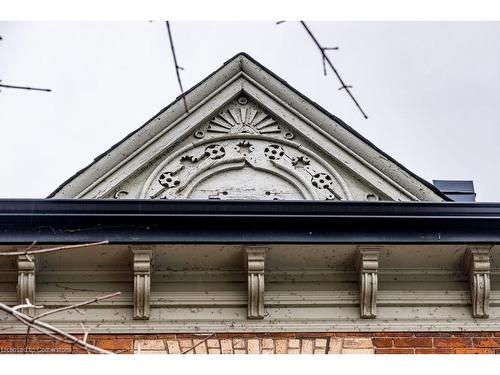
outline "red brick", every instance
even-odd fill
[[[325,338],[332,337],[337,334],[331,332],[328,332],[324,333],[296,333],[295,336],[297,338]]]
[[[442,349],[444,348],[439,349],[433,348],[419,348],[415,349],[415,354],[453,354],[455,353],[455,349]]]
[[[113,340],[117,338],[116,335],[98,334],[92,334],[88,335],[88,337],[89,340]]]
[[[138,335],[124,334],[117,334],[116,337],[118,339],[124,339],[143,340],[154,340],[158,339],[158,335],[156,334],[150,334],[142,335],[136,334]]]
[[[375,334],[374,333],[360,332],[354,332],[348,333],[350,332],[343,332],[341,333],[331,333],[331,336],[334,337],[362,337],[364,338],[371,337]]]
[[[87,351],[76,346],[73,346],[71,353],[74,354],[90,354]],[[91,351],[90,353],[92,353]]]
[[[25,340],[23,339],[14,340],[10,339],[12,340],[4,340],[0,341],[0,348],[8,349],[19,348],[23,348],[25,345]]]
[[[393,332],[377,332],[373,334],[376,337],[412,337],[413,335],[413,333],[409,333]]]
[[[485,347],[500,348],[500,338],[494,337],[490,338],[477,338],[473,339],[474,343],[474,346],[479,347]]]
[[[417,332],[413,334],[416,337],[452,337],[452,333],[444,332]]]
[[[21,335],[17,334],[16,335],[6,334],[0,334],[0,337],[1,341],[17,340],[21,340],[24,339],[25,335]],[[31,335],[30,337],[35,337],[35,335]]]
[[[490,337],[493,335],[492,332],[456,332],[452,334],[456,337]]]
[[[375,347],[378,348],[388,348],[393,347],[393,339],[391,338],[374,338],[373,341]]]
[[[222,339],[231,339],[250,338],[258,338],[259,336],[259,334],[253,333],[218,333],[217,336],[217,338]],[[180,336],[178,335],[177,335],[178,337]]]
[[[56,347],[56,344],[54,340],[29,340],[28,343],[28,348],[52,348]],[[24,342],[23,342],[21,347],[24,347]],[[66,345],[68,344],[60,343],[62,345]]]
[[[110,340],[112,339],[108,339],[104,340],[96,340],[95,346],[107,350],[127,350],[131,351],[133,347],[133,340],[131,339],[118,339]]]
[[[200,334],[184,333],[180,333],[178,334],[168,334],[165,336],[172,336],[167,339],[176,339],[174,338],[181,339],[202,339],[206,337],[211,335],[210,333],[204,334]],[[171,337],[173,336],[175,336],[176,337]]]
[[[395,338],[394,341],[394,346],[397,347],[406,347],[410,348],[427,347],[433,347],[432,338]]]
[[[406,349],[390,348],[386,348],[384,349],[375,349],[375,354],[414,354],[414,349]]]
[[[456,354],[495,354],[495,349],[485,348],[457,348],[456,350]]]
[[[471,338],[455,338],[451,337],[453,338],[435,338],[434,341],[434,346],[437,348],[461,348],[472,347],[472,342]]]
[[[72,345],[70,344],[60,342],[56,342],[49,340],[37,340],[39,341],[28,342],[27,352],[30,352],[42,354],[42,353],[47,354],[67,354],[72,352]]]

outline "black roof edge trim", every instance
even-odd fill
[[[258,201],[217,201],[177,200],[165,201],[143,200],[60,200],[0,199],[0,244],[28,244],[35,241],[39,244],[74,243],[85,243],[106,240],[111,244],[262,244],[294,243],[313,244],[481,244],[500,244],[500,203],[394,202]]]

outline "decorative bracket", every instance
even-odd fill
[[[490,252],[491,246],[476,246],[466,248],[465,261],[465,271],[468,275],[470,283],[472,306],[472,313],[475,318],[487,318],[489,314],[490,278]]]
[[[372,247],[359,247],[356,257],[356,269],[359,275],[360,293],[360,306],[361,318],[376,318],[376,302],[378,286],[378,265],[379,249]]]
[[[151,274],[153,250],[148,247],[132,247],[134,276],[134,307],[133,318],[136,320],[147,320],[150,316],[150,294]]]
[[[245,247],[245,254],[246,266],[248,274],[248,313],[247,315],[249,319],[263,319],[265,315],[264,304],[264,299],[265,281],[264,277],[265,267],[265,260],[267,248],[263,247]]]
[[[35,288],[36,284],[35,279],[36,264],[34,256],[29,257],[22,255],[18,257],[17,265],[18,267],[18,272],[17,295],[18,304],[25,304],[27,298],[31,304],[35,305],[35,295],[36,297]],[[35,312],[33,307],[20,310],[24,313],[33,316]]]

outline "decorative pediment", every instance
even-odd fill
[[[309,200],[443,200],[443,196],[434,188],[405,169],[340,122],[331,117],[326,122],[311,115],[321,112],[315,104],[303,100],[293,103],[299,95],[285,84],[270,73],[261,69],[257,73],[251,70],[259,65],[244,55],[238,55],[221,69],[186,95],[191,107],[190,113],[181,113],[177,102],[168,107],[147,124],[57,190],[54,197],[137,199],[214,199]],[[241,64],[232,65],[237,59]]]
[[[348,199],[352,196],[345,182],[331,164],[313,151],[304,147],[304,140],[299,140],[290,127],[275,118],[267,111],[259,106],[242,94],[228,105],[215,116],[193,131],[190,139],[185,146],[168,155],[153,171],[147,178],[139,196],[140,198],[167,199],[182,198],[215,199]]]

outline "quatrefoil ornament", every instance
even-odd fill
[[[220,159],[224,157],[226,153],[226,152],[223,146],[217,144],[214,144],[207,146],[205,150],[205,156],[206,156],[212,159]]]
[[[328,189],[332,187],[333,181],[332,177],[330,175],[321,172],[316,174],[312,176],[311,181],[312,185],[317,188],[320,189]]]
[[[278,160],[282,158],[285,153],[283,148],[279,145],[275,144],[271,144],[265,148],[264,151],[265,156],[270,160]]]
[[[159,177],[159,183],[164,187],[168,189],[168,188],[172,188],[180,184],[180,180],[175,176],[173,172],[163,172]]]

